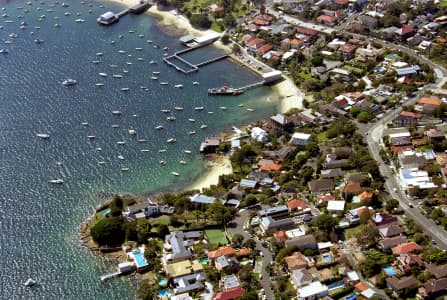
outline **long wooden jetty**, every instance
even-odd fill
[[[101,282],[105,282],[106,280],[111,279],[120,275],[121,275],[121,272],[117,271],[118,272],[110,273],[106,274],[101,276],[100,278]]]
[[[120,18],[130,13],[135,14],[140,14],[144,12],[150,8],[153,4],[152,2],[148,1],[140,1],[139,3],[129,8],[123,10],[115,14],[111,12],[107,12],[107,13],[101,15],[97,20],[99,24],[104,25],[111,25],[116,22],[118,22]]]

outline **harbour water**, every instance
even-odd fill
[[[110,3],[88,2],[84,4],[67,1],[69,8],[52,1],[8,1],[0,4],[4,9],[0,18],[0,48],[8,49],[8,54],[0,55],[0,180],[1,184],[0,203],[0,299],[134,299],[134,289],[128,279],[122,278],[103,283],[99,282],[99,276],[111,270],[109,265],[79,246],[77,228],[101,201],[98,196],[101,192],[129,192],[138,194],[180,189],[189,185],[203,173],[204,162],[198,152],[200,143],[205,137],[244,123],[263,118],[275,112],[277,103],[269,102],[270,88],[266,87],[251,90],[239,97],[210,97],[206,89],[226,84],[238,86],[259,80],[256,76],[230,61],[220,61],[205,67],[196,73],[186,76],[163,63],[164,47],[169,47],[169,54],[181,48],[177,37],[164,34],[151,15],[128,15],[112,26],[104,27],[96,24],[96,17],[107,10],[118,11],[123,7]],[[212,53],[221,54],[219,49],[205,48],[188,55],[188,59],[196,61]],[[39,284],[31,289],[22,285],[29,278],[35,279]],[[67,78],[76,79],[77,85],[64,87],[61,82]],[[48,179],[64,179],[61,185],[48,184]],[[50,134],[48,140],[36,137],[37,133]],[[166,143],[168,138],[176,138],[176,143]],[[167,116],[174,116],[176,121],[166,121]],[[170,114],[161,113],[161,109],[170,109]],[[204,106],[204,111],[193,110],[198,106]],[[130,135],[128,129],[134,129],[137,135]],[[164,166],[159,165],[160,159],[168,163]],[[227,111],[219,110],[220,106],[227,106]],[[170,172],[178,172],[181,176],[172,176]],[[173,88],[177,84],[182,84],[184,88]],[[192,154],[183,153],[185,149],[191,150]],[[187,135],[191,131],[196,131],[196,135]],[[161,124],[164,130],[155,130]],[[204,129],[199,128],[203,124],[209,125]],[[11,33],[16,33],[17,37],[10,37]],[[161,81],[169,83],[161,87]],[[108,77],[98,76],[105,72]],[[192,85],[195,80],[201,85]],[[120,116],[111,112],[120,111]],[[179,164],[182,159],[188,164]],[[123,78],[114,78],[114,74]]]

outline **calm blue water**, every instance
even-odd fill
[[[176,37],[164,35],[151,16],[127,16],[111,27],[99,27],[95,21],[98,15],[108,10],[117,11],[121,8],[114,4],[104,3],[104,8],[99,8],[99,2],[86,2],[92,5],[66,1],[71,7],[64,8],[52,1],[31,1],[29,6],[25,1],[2,1],[0,6],[5,8],[0,14],[0,48],[8,48],[9,54],[0,56],[0,179],[1,183],[0,204],[0,299],[134,299],[134,289],[127,278],[120,278],[101,285],[99,275],[111,271],[112,267],[78,246],[77,228],[101,201],[97,195],[101,192],[151,193],[163,190],[177,190],[189,185],[200,175],[205,166],[197,149],[204,138],[236,125],[265,117],[276,111],[276,103],[268,101],[271,92],[269,88],[256,89],[238,97],[208,97],[206,89],[230,83],[237,86],[258,80],[254,75],[227,61],[221,61],[187,77],[162,63],[163,51],[146,42],[152,40],[162,47],[167,46],[173,50],[181,48]],[[161,109],[171,109],[177,121],[168,123]],[[31,289],[22,286],[29,277],[36,279],[40,285]],[[71,77],[79,82],[75,87],[63,87],[60,82]],[[63,178],[64,185],[49,185],[48,179]],[[47,140],[37,139],[36,133],[48,133],[51,137]],[[158,82],[150,79],[153,71],[160,71]],[[203,53],[187,54],[189,59],[199,59]],[[173,136],[178,141],[170,145],[165,141]],[[137,130],[137,136],[128,135],[129,128]],[[184,89],[174,89],[174,84],[184,84]],[[205,110],[198,112],[193,110],[197,106],[204,106]],[[122,110],[122,115],[111,115],[113,110]],[[167,166],[159,166],[160,159],[167,160]],[[124,75],[122,79],[113,79],[112,74]],[[179,177],[171,176],[172,170],[181,173]],[[108,77],[99,77],[98,72],[107,72]],[[174,106],[184,107],[184,111],[174,111]],[[183,149],[192,149],[193,154],[184,154]],[[167,81],[169,86],[159,86],[160,81]],[[154,130],[157,125],[163,125],[165,130]],[[42,44],[33,43],[36,38],[44,40]],[[25,30],[19,28],[21,22],[26,22]],[[200,124],[207,124],[208,128],[200,130]],[[179,160],[185,160],[189,164],[179,165]],[[75,23],[78,18],[84,19],[85,23]],[[95,87],[98,82],[104,83],[105,87]],[[95,135],[96,139],[88,140],[87,135]],[[248,112],[245,108],[256,108],[255,112]],[[117,145],[117,141],[126,141],[126,145]],[[218,110],[220,106],[228,107],[227,111]],[[167,149],[166,153],[158,154],[159,149]],[[192,81],[200,81],[200,86],[193,85]],[[128,93],[120,90],[124,87],[129,87]],[[17,38],[8,37],[12,33],[17,33]],[[103,52],[104,56],[96,57],[97,52]],[[195,118],[195,123],[188,122],[188,118]],[[88,126],[80,126],[81,122],[88,122]],[[197,135],[186,135],[194,130]],[[158,64],[148,64],[152,59]],[[121,154],[125,160],[116,159]],[[244,109],[237,106],[244,102]],[[139,86],[147,86],[146,92]],[[120,128],[111,128],[115,123]],[[147,139],[144,144],[139,139]]]

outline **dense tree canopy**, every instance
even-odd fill
[[[97,223],[91,228],[91,235],[94,240],[101,246],[105,245],[112,246],[120,245],[124,242],[125,236],[125,232],[123,228],[124,221],[122,217],[108,217],[110,218],[105,218],[101,220]]]

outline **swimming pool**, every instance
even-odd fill
[[[396,275],[396,272],[393,267],[389,266],[388,266],[384,267],[384,269],[385,273],[389,276],[393,276]]]
[[[163,278],[159,281],[159,285],[163,287],[165,287],[167,284],[167,280],[164,278]]]
[[[331,284],[328,285],[327,288],[328,286],[328,291],[331,291],[336,289],[343,288],[345,287],[345,283],[342,279],[341,281],[335,282]]]
[[[167,289],[163,289],[159,291],[158,294],[159,297],[168,296],[169,296],[169,293]]]
[[[143,253],[139,250],[134,252],[133,253],[134,259],[137,266],[137,268],[139,268],[147,266],[148,264],[145,258],[144,259]]]
[[[108,208],[102,211],[101,210],[101,214],[105,217],[111,212],[111,208]]]
[[[200,259],[200,262],[204,265],[209,263],[209,259],[206,257],[204,257]]]
[[[331,255],[327,253],[322,255],[322,259],[324,263],[330,263],[332,262]]]

